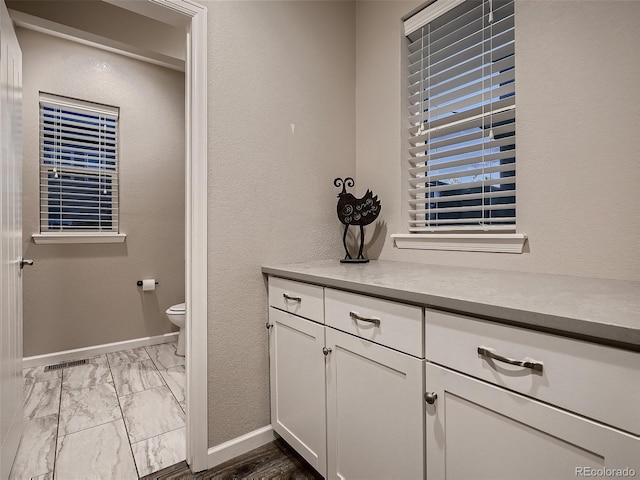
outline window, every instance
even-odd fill
[[[118,233],[118,108],[48,94],[40,93],[40,231],[42,235],[54,233],[72,235]]]
[[[516,220],[516,161],[514,0],[439,0],[405,21],[405,34],[407,38],[408,89],[407,93],[409,146],[406,165],[409,197],[409,232],[414,234],[443,232],[454,233],[514,232]]]

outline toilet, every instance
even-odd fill
[[[179,356],[185,356],[184,336],[185,324],[185,303],[181,303],[173,306],[166,310],[166,314],[168,318],[172,323],[180,328],[179,332],[177,348],[176,354]]]

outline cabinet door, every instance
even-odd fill
[[[270,330],[271,419],[274,430],[286,441],[310,464],[322,475],[326,477],[326,413],[325,380],[325,358],[323,354],[324,340],[324,326],[270,307],[269,319],[272,326]]]
[[[639,438],[585,418],[485,382],[427,363],[425,389],[438,395],[435,403],[426,405],[426,452],[427,478],[431,480],[442,479],[510,480],[523,479],[574,479],[578,477],[601,476],[593,473],[607,469],[632,469],[639,473],[638,453],[640,449]]]
[[[422,397],[423,389],[423,362],[416,358],[351,335],[327,327],[326,332],[326,346],[331,349],[327,362],[327,403],[328,479],[378,479],[411,480],[422,479],[424,475],[424,455],[423,428],[424,410]]]

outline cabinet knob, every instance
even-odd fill
[[[435,402],[437,398],[437,393],[433,392],[426,392],[424,395],[425,402],[431,405],[433,405]]]
[[[326,357],[330,352],[331,354],[332,349],[331,348],[323,347],[322,352]]]
[[[271,329],[274,326],[268,322],[267,321],[266,326],[267,330]]]

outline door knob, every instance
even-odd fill
[[[32,266],[34,263],[35,262],[31,259],[25,259],[21,257],[20,257],[19,261],[20,269],[22,270],[26,264],[27,265]]]

